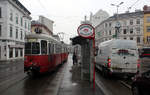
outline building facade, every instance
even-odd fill
[[[136,41],[139,47],[141,47],[143,44],[143,11],[141,11],[137,10],[137,11],[130,13],[117,14],[119,15],[117,16],[116,14],[112,16],[105,20],[101,23],[95,27],[96,44],[103,42],[108,40],[115,39],[116,30],[116,26],[117,20],[120,24],[120,26],[118,36],[119,39],[123,39],[134,40]]]
[[[144,15],[144,45],[146,46],[150,46],[150,6],[145,6],[143,7]]]
[[[93,15],[92,12],[90,16],[90,21],[92,24],[92,26],[96,27],[98,25],[103,21],[109,18],[109,14],[105,11],[100,9],[100,10]]]
[[[31,26],[31,31],[32,33],[41,34],[51,35],[52,37],[53,33],[53,24],[54,22],[45,17],[41,16],[40,15],[39,20],[35,21],[35,20],[32,21]]]
[[[11,81],[16,78],[15,76],[20,74],[20,75],[24,73],[24,38],[27,33],[30,33],[31,27],[31,19],[30,15],[31,13],[17,0],[0,0],[0,69],[0,88],[1,86],[5,81]],[[11,84],[10,82],[9,84]]]

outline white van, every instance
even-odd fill
[[[135,41],[128,40],[114,39],[115,40],[111,40],[103,42],[98,45],[98,50],[96,58],[96,67],[103,72],[104,75],[113,74],[127,75],[131,76],[137,73],[138,70],[140,65],[139,60],[139,58],[137,44]]]

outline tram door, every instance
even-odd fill
[[[51,43],[48,43],[48,61],[51,62],[52,62],[51,58],[52,60],[51,56],[52,58],[51,53]]]

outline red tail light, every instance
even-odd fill
[[[111,66],[111,59],[109,57],[107,61],[108,61],[107,67],[108,66],[109,69]]]
[[[138,59],[137,62],[137,68],[140,68],[140,59]]]
[[[111,61],[111,59],[108,59],[109,64]]]
[[[138,68],[140,68],[140,64],[138,62],[137,67]]]
[[[108,68],[112,67],[111,66],[111,63],[108,63]]]

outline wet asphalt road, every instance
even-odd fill
[[[31,78],[28,76],[26,77],[22,80],[11,86],[7,89],[0,93],[0,95],[56,95],[57,92],[59,88],[59,84],[61,79],[62,74],[63,76],[63,71],[65,67],[66,63],[64,64],[55,71],[53,72],[41,75],[39,77]]]
[[[121,81],[119,80],[122,80],[116,77],[108,78],[104,78],[101,73],[97,70],[96,71],[96,82],[98,85],[103,91],[105,95],[132,95],[131,89],[130,89],[121,83]]]
[[[7,89],[2,92],[0,92],[0,95],[57,95],[58,90],[60,90],[60,85],[63,79],[62,79],[65,74],[70,75],[65,72],[67,69],[67,63],[64,64],[54,72],[49,73],[38,76],[40,77],[35,78],[31,78],[27,76],[27,77],[22,80],[11,86]],[[109,79],[103,78],[99,71],[96,71],[96,82],[100,88],[105,94],[106,95],[131,95],[131,90],[123,85],[122,85],[118,79],[114,78]],[[65,79],[66,81],[68,80],[66,79]],[[68,78],[67,76],[66,78]]]

